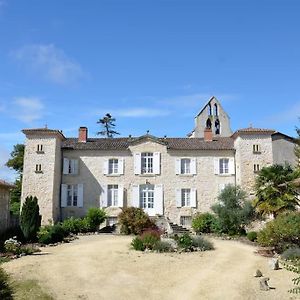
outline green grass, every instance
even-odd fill
[[[26,280],[24,281],[15,281],[12,286],[14,291],[14,299],[17,300],[53,300],[55,299],[44,291],[42,289],[36,280]]]

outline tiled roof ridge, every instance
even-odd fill
[[[0,179],[0,186],[5,186],[13,188],[15,186],[12,184],[7,182],[7,181]]]

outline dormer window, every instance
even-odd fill
[[[44,153],[43,146],[42,144],[38,144],[37,147],[37,151],[36,152],[40,154],[43,153]]]

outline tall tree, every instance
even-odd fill
[[[286,165],[285,166],[279,165],[274,165],[262,168],[258,175],[256,179],[256,200],[254,201],[254,205],[257,211],[263,215],[271,215],[274,217],[283,212],[290,210],[295,210],[300,203],[297,197],[297,191],[293,185],[292,180],[299,177],[299,171],[294,171],[290,166]]]
[[[11,192],[10,207],[11,212],[15,215],[19,215],[20,211],[21,192],[22,184],[23,165],[24,159],[24,152],[25,148],[24,144],[15,144],[13,150],[10,155],[11,155],[11,158],[7,161],[6,166],[10,168],[15,170],[18,174],[18,177],[15,182],[15,186],[12,190]]]
[[[114,130],[115,126],[116,126],[114,122],[116,121],[116,119],[112,117],[108,112],[105,116],[97,121],[97,124],[101,124],[103,128],[104,129],[100,131],[96,134],[105,136],[108,138],[112,138],[116,135],[119,135],[120,133]]]

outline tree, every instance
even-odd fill
[[[19,215],[20,211],[21,194],[23,169],[24,155],[25,148],[24,144],[16,144],[15,146],[14,144],[14,149],[11,153],[11,158],[7,161],[6,166],[10,168],[15,170],[18,174],[19,175],[15,182],[15,187],[12,189],[11,194],[10,205],[10,209],[13,215]]]
[[[30,197],[26,197],[25,201],[22,207],[20,218],[20,226],[26,241],[32,241],[36,240],[37,236],[37,233],[40,227],[41,223],[41,217],[39,213],[39,208],[38,201],[37,197],[28,196]]]
[[[98,120],[97,123],[97,124],[101,124],[103,126],[103,130],[97,133],[98,135],[102,135],[107,137],[108,138],[113,138],[115,134],[116,135],[117,135],[121,134],[114,130],[115,126],[116,126],[114,122],[116,121],[116,119],[112,117],[108,112],[103,118]]]
[[[297,191],[293,185],[292,180],[299,177],[299,172],[294,170],[288,165],[283,166],[281,165],[274,165],[262,168],[257,177],[255,186],[256,192],[256,200],[254,201],[254,205],[257,211],[263,215],[271,215],[274,217],[283,212],[290,210],[295,210],[300,203],[297,197]]]
[[[246,201],[246,194],[239,186],[228,185],[222,191],[218,198],[219,203],[216,204],[211,207],[213,211],[217,215],[218,219],[218,226],[220,231],[231,235],[240,234],[244,232],[244,228],[255,216],[253,207],[249,201]]]

